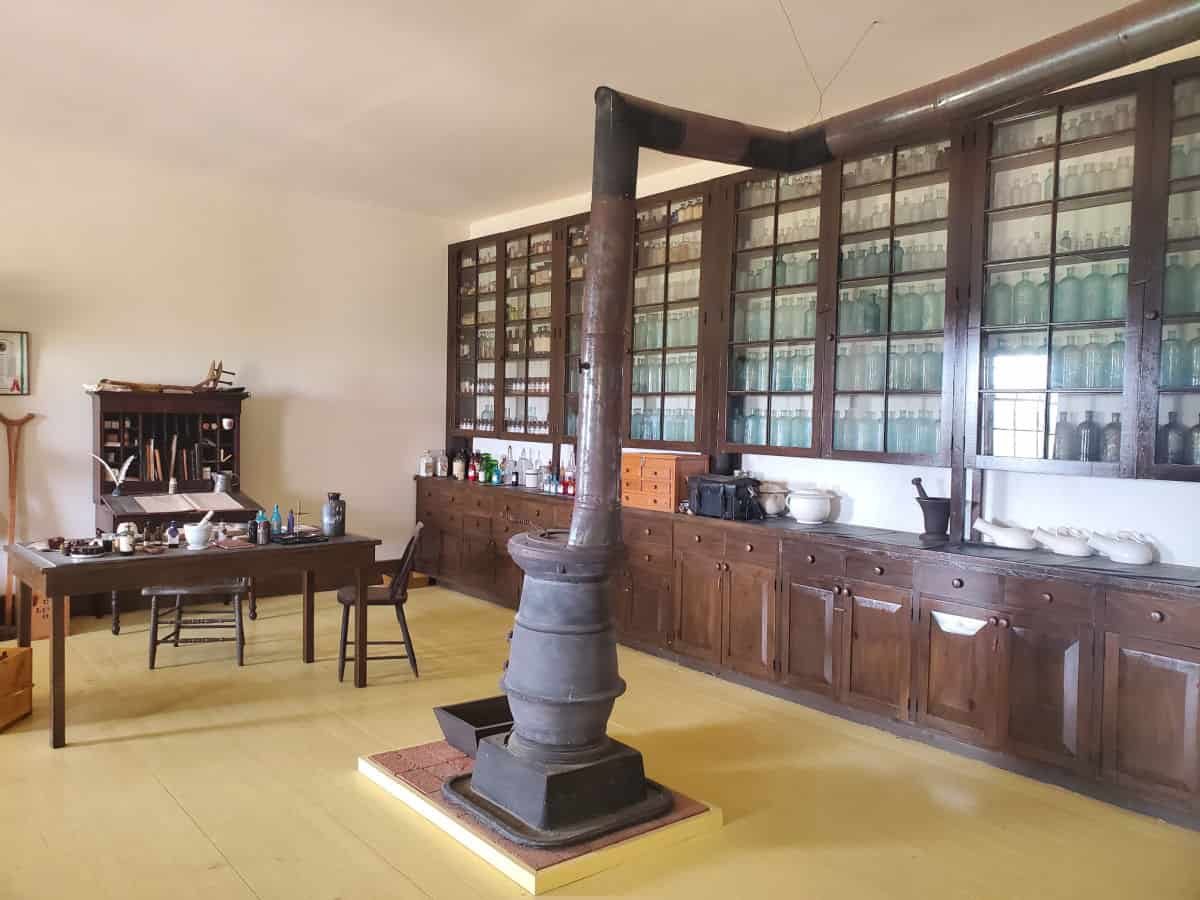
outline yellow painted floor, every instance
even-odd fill
[[[51,752],[46,743],[46,644],[35,644],[36,715],[0,734],[0,898],[206,898],[456,898],[521,896],[521,891],[355,772],[357,756],[439,738],[431,706],[496,693],[511,613],[438,587],[414,592],[408,610],[423,676],[414,682],[405,662],[374,663],[367,691],[335,681],[337,606],[328,595],[319,596],[317,664],[299,663],[299,600],[267,600],[248,629],[247,668],[235,668],[230,644],[160,649],[157,671],[146,670],[146,617],[130,614],[118,639],[108,634],[108,620],[75,619],[68,643],[68,749]],[[1004,898],[1136,898],[1200,898],[1200,835],[624,650],[620,662],[630,690],[617,704],[610,731],[644,751],[649,775],[723,808],[728,825],[719,833],[558,890],[552,896],[698,898]],[[387,609],[373,611],[372,637],[399,636]]]

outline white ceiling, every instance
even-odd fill
[[[6,132],[191,165],[228,167],[300,187],[345,192],[393,205],[467,220],[588,190],[591,164],[592,92],[601,83],[665,102],[776,127],[794,127],[812,120],[817,96],[776,0],[525,0],[420,3],[392,0],[0,0],[0,119]],[[872,20],[879,20],[825,96],[824,114],[846,110],[951,73],[1119,7],[1122,0],[838,0],[784,0],[819,81],[829,80]],[[680,161],[645,154],[643,173],[669,168]]]

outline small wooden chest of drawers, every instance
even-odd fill
[[[698,456],[625,452],[622,457],[621,478],[621,503],[627,507],[668,512],[675,512],[679,503],[687,497],[687,479],[689,475],[702,474],[707,470],[707,456]]]

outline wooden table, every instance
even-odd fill
[[[49,600],[51,615],[50,657],[51,661],[50,720],[50,741],[52,749],[65,746],[65,596],[139,588],[153,584],[177,584],[192,581],[255,577],[284,572],[300,572],[303,601],[302,656],[304,663],[313,663],[316,572],[333,570],[348,572],[356,588],[354,686],[366,687],[367,587],[375,571],[377,539],[349,535],[326,542],[300,546],[268,545],[228,551],[214,547],[203,551],[171,550],[159,555],[109,556],[96,559],[70,558],[59,553],[36,551],[17,544],[7,546],[8,571],[17,578],[20,590],[17,607],[18,646],[30,645],[32,597],[36,591]]]

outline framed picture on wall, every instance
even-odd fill
[[[29,333],[21,331],[0,331],[0,395],[26,395],[30,393],[29,380]]]

